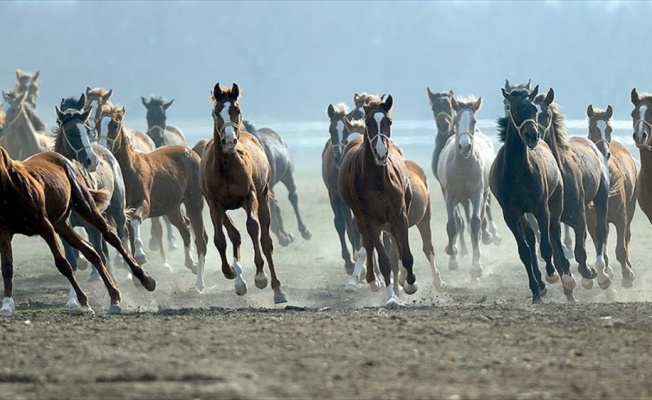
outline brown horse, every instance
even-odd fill
[[[424,182],[427,201],[418,201],[419,186],[417,177],[413,174],[398,146],[390,140],[392,122],[390,112],[393,105],[393,99],[390,94],[386,99],[375,98],[370,100],[364,105],[366,128],[364,136],[360,139],[354,140],[347,145],[338,176],[338,187],[341,197],[353,212],[366,254],[368,267],[373,265],[374,249],[378,255],[378,262],[387,290],[387,299],[384,305],[388,308],[396,308],[398,304],[397,294],[391,284],[392,262],[380,238],[381,230],[390,231],[405,272],[405,280],[400,279],[406,294],[414,294],[418,288],[413,268],[414,259],[409,246],[408,230],[410,223],[410,214],[421,215],[414,218],[422,236],[424,249],[433,270],[435,287],[441,290],[445,289],[435,265],[435,255],[430,236],[430,205],[427,186]],[[369,267],[366,273],[367,282],[371,284],[376,281],[373,268]],[[418,178],[426,178],[424,174]]]
[[[538,85],[531,92],[519,89],[508,92],[502,89],[503,97],[508,101],[507,116],[498,120],[499,137],[504,144],[499,150],[490,172],[490,188],[503,210],[504,220],[516,239],[519,257],[527,272],[533,303],[539,303],[547,291],[539,270],[535,234],[525,218],[527,212],[535,216],[540,234],[541,254],[546,264],[546,280],[550,283],[556,282],[561,274],[564,290],[571,293],[576,284],[569,268],[569,263],[564,255],[560,237],[561,233],[560,220],[563,209],[564,187],[561,171],[552,152],[545,142],[539,140],[539,130],[536,118],[537,108],[533,102],[538,92]],[[555,266],[552,262],[554,256]]]
[[[205,151],[205,149],[209,141],[210,140],[204,139],[200,139],[195,145],[192,149],[201,157],[202,157]]]
[[[588,136],[608,160],[608,166],[610,178],[610,184],[607,221],[616,227],[616,258],[620,262],[622,270],[622,286],[628,288],[632,286],[635,276],[629,256],[629,244],[631,236],[631,223],[636,207],[636,181],[638,169],[636,163],[627,148],[617,141],[612,141],[612,129],[611,125],[613,113],[612,107],[608,106],[606,110],[594,108],[590,104],[587,109],[589,128]],[[595,239],[595,232],[596,216],[594,207],[588,207],[587,212],[587,226],[591,235]],[[613,273],[605,250],[604,256],[609,275]]]
[[[13,159],[22,160],[32,155],[43,151],[52,149],[53,139],[47,131],[38,131],[34,126],[29,116],[29,112],[30,106],[26,103],[27,91],[18,96],[15,91],[7,92],[2,91],[5,102],[4,111],[6,115],[6,121],[4,126],[0,132],[0,145],[2,145]]]
[[[604,257],[607,226],[608,197],[610,184],[607,162],[594,143],[587,138],[574,136],[569,138],[565,126],[565,118],[554,101],[554,90],[551,88],[546,95],[540,94],[535,100],[535,104],[538,108],[537,120],[541,135],[552,151],[561,170],[564,183],[564,204],[561,222],[573,228],[575,235],[575,259],[578,263],[578,270],[582,277],[582,283],[585,288],[591,288],[596,277],[600,287],[605,290],[610,284],[610,279],[607,273]],[[596,217],[596,234],[594,243],[596,250],[595,270],[587,265],[586,242],[587,227],[586,222],[586,209],[591,203],[595,207]],[[569,301],[574,301],[571,293],[565,292]]]
[[[645,214],[650,222],[652,222],[652,93],[643,93],[639,94],[635,88],[633,88],[630,95],[634,109],[631,114],[633,121],[633,138],[635,143],[639,150],[641,163],[639,173],[637,179],[637,197],[638,203],[641,209]]]
[[[161,97],[156,96],[152,96],[149,100],[141,97],[142,102],[147,110],[146,117],[148,127],[147,134],[154,141],[156,148],[166,145],[177,145],[188,146],[188,143],[182,131],[174,125],[167,125],[166,120],[167,120],[166,111],[172,104],[174,100],[167,102]]]
[[[282,303],[287,301],[276,273],[272,257],[273,245],[270,230],[271,217],[270,210],[270,190],[271,168],[266,155],[259,141],[252,135],[243,129],[242,113],[238,100],[240,96],[239,86],[234,82],[230,88],[223,88],[216,82],[212,93],[214,127],[213,138],[207,145],[201,161],[201,189],[208,203],[214,228],[214,242],[222,260],[222,272],[227,279],[235,279],[235,290],[238,295],[244,295],[247,291],[247,285],[242,276],[242,269],[240,263],[240,251],[241,237],[226,211],[244,208],[247,218],[247,230],[253,242],[254,254],[254,262],[256,266],[255,285],[260,289],[266,288],[268,281],[267,276],[263,270],[264,261],[260,251],[265,255],[271,275],[271,285],[274,292],[274,303]],[[227,230],[233,249],[233,266],[229,265],[226,254],[226,241],[222,226]],[[203,278],[203,268],[197,276]]]
[[[199,185],[199,156],[188,148],[183,146],[166,146],[149,153],[142,153],[134,150],[123,126],[125,109],[114,107],[97,122],[96,128],[99,135],[99,143],[109,148],[119,163],[125,182],[127,207],[135,210],[131,219],[130,230],[135,257],[142,265],[148,261],[144,251],[140,231],[141,222],[147,218],[166,215],[178,230],[183,240],[185,253],[185,266],[195,272],[198,268],[190,253],[191,234],[188,222],[181,212],[181,204],[185,205],[189,220],[195,235],[195,242],[199,258],[199,268],[203,268],[205,260],[207,238],[202,218],[203,202]],[[159,243],[162,251],[163,246]]]
[[[28,94],[25,101],[35,109],[37,104],[38,98],[38,80],[40,75],[40,71],[38,70],[34,73],[27,72],[20,69],[16,69],[16,74],[17,82],[14,90],[19,97],[24,93]]]
[[[120,312],[121,295],[114,282],[108,273],[100,257],[90,244],[78,236],[68,221],[68,217],[73,210],[102,233],[103,237],[122,254],[130,267],[133,274],[147,290],[154,291],[156,284],[153,278],[148,277],[122,245],[119,239],[111,230],[96,206],[109,200],[105,191],[93,191],[87,188],[77,166],[60,154],[52,152],[43,152],[33,156],[24,162],[12,160],[4,149],[0,148],[0,194],[5,201],[0,213],[0,250],[2,261],[2,274],[4,282],[4,298],[0,315],[12,315],[15,309],[13,297],[13,258],[11,242],[14,235],[19,234],[30,236],[39,235],[46,241],[54,257],[56,267],[69,281],[75,292],[83,313],[94,313],[88,302],[88,298],[76,281],[72,268],[66,259],[55,234],[59,234],[68,243],[81,251],[84,255],[97,269],[108,291],[110,298],[110,313]]]

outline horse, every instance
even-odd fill
[[[37,112],[36,107],[38,99],[38,80],[40,75],[40,71],[36,71],[35,73],[31,73],[17,69],[16,71],[17,83],[12,91],[19,97],[24,93],[26,93],[25,103],[27,106],[25,110],[33,125],[37,131],[46,131],[47,128],[44,122]]]
[[[80,250],[97,269],[107,289],[110,299],[109,313],[119,313],[121,296],[113,280],[106,270],[101,258],[95,251],[90,244],[77,235],[68,221],[69,214],[73,210],[102,233],[103,237],[123,255],[133,274],[148,291],[153,291],[156,286],[155,280],[145,274],[121,243],[119,238],[110,230],[107,223],[100,214],[97,205],[108,201],[108,194],[103,191],[92,190],[87,187],[77,166],[60,154],[48,151],[37,154],[23,162],[12,160],[4,148],[0,148],[0,194],[5,201],[0,213],[0,248],[4,286],[4,298],[0,311],[0,315],[12,315],[15,310],[15,303],[13,299],[13,255],[11,243],[14,234],[21,234],[29,236],[40,235],[46,242],[54,258],[56,267],[68,280],[75,292],[83,313],[95,314],[88,302],[88,298],[75,279],[72,267],[66,259],[56,237],[56,233],[71,245]]]
[[[490,189],[503,210],[503,217],[517,244],[519,257],[527,273],[533,303],[540,303],[547,292],[546,286],[542,279],[536,252],[536,239],[531,226],[525,217],[527,212],[535,216],[540,234],[540,250],[546,265],[546,281],[551,284],[557,282],[560,275],[565,294],[572,295],[576,282],[570,270],[570,264],[564,255],[561,240],[561,216],[564,204],[564,183],[561,172],[554,155],[546,143],[541,140],[537,119],[537,108],[533,102],[538,93],[538,85],[531,91],[519,89],[508,92],[502,87],[502,95],[508,102],[507,116],[498,119],[499,139],[504,145],[499,149],[490,171]]]
[[[253,135],[245,130],[242,123],[242,111],[239,103],[240,89],[236,82],[229,88],[225,88],[216,83],[212,91],[212,113],[214,122],[213,137],[207,144],[201,160],[201,190],[208,204],[214,229],[214,243],[220,255],[222,264],[222,272],[227,279],[235,279],[235,293],[241,296],[247,293],[247,284],[242,275],[242,268],[240,264],[240,251],[241,235],[227,214],[227,210],[245,209],[247,231],[253,242],[254,262],[256,267],[255,284],[259,289],[264,289],[268,283],[267,275],[263,270],[264,261],[261,252],[261,246],[271,274],[271,286],[274,292],[274,303],[279,304],[287,301],[276,273],[273,258],[273,242],[270,234],[271,214],[270,210],[271,190],[271,167],[262,145]],[[225,227],[233,247],[233,266],[229,265],[226,255],[226,240],[222,226]],[[198,273],[198,281],[203,279],[203,267]]]
[[[127,217],[124,180],[118,162],[110,151],[97,143],[90,142],[87,120],[91,110],[81,111],[73,106],[85,103],[83,94],[76,104],[62,100],[62,104],[70,107],[62,110],[55,107],[58,126],[55,130],[56,137],[54,147],[54,151],[63,155],[68,159],[77,161],[88,170],[89,175],[88,184],[93,189],[107,191],[110,196],[110,201],[105,208],[100,210],[109,223],[116,228],[118,236],[126,248],[130,247],[127,225]],[[115,279],[109,257],[108,248],[99,231],[86,223],[74,212],[71,217],[71,225],[84,227],[88,234],[89,239],[108,267],[110,272]],[[72,247],[64,243],[64,247],[67,258],[75,271],[77,268],[77,256]],[[96,270],[91,275],[91,280],[96,279]],[[116,262],[122,262],[119,253],[116,257]],[[69,303],[74,301],[71,296]]]
[[[578,270],[582,277],[582,285],[587,289],[591,288],[596,277],[599,285],[603,289],[608,289],[610,282],[604,257],[607,226],[608,201],[610,184],[607,162],[594,143],[587,138],[574,136],[569,138],[565,126],[565,117],[559,110],[559,105],[554,102],[554,91],[551,87],[546,95],[540,94],[534,99],[537,110],[537,122],[543,139],[549,146],[560,168],[564,183],[564,203],[561,221],[572,228],[575,234],[574,256],[578,264]],[[596,233],[594,243],[596,251],[595,269],[587,265],[586,243],[586,209],[592,202],[596,215]],[[570,294],[569,301],[575,301]]]
[[[185,253],[184,266],[196,274],[198,268],[202,269],[205,261],[207,236],[204,227],[202,214],[203,202],[199,185],[199,156],[186,146],[165,146],[148,153],[139,152],[134,149],[124,127],[125,109],[114,106],[97,123],[96,129],[99,135],[99,143],[110,150],[118,161],[123,175],[126,188],[126,203],[128,208],[134,209],[129,227],[132,246],[136,260],[144,265],[147,261],[140,232],[142,221],[148,218],[166,215],[178,230],[183,240]],[[195,235],[195,243],[199,259],[197,266],[190,253],[191,236],[188,221],[181,212],[182,203],[185,207],[189,221]],[[161,252],[164,256],[162,243],[159,243]]]
[[[408,164],[398,146],[391,139],[391,111],[393,104],[393,97],[389,95],[385,98],[374,98],[364,104],[366,128],[363,136],[352,141],[347,145],[338,176],[338,189],[343,200],[353,212],[366,254],[368,267],[373,265],[374,249],[378,255],[378,262],[387,290],[386,308],[398,308],[397,294],[391,283],[392,262],[381,241],[380,236],[382,229],[391,232],[392,238],[397,247],[397,256],[401,261],[403,268],[400,280],[406,294],[413,294],[419,289],[413,269],[414,259],[410,249],[408,234],[408,226],[416,224],[423,240],[423,250],[430,263],[433,273],[433,283],[438,290],[443,291],[446,286],[442,280],[435,264],[435,255],[431,240],[430,223],[431,210],[425,175],[415,163]],[[368,284],[376,283],[373,268],[367,268],[366,277]]]
[[[616,227],[616,258],[621,263],[622,278],[621,285],[626,288],[632,287],[635,276],[629,256],[629,244],[631,237],[631,223],[636,207],[636,184],[638,169],[637,165],[627,148],[617,141],[612,141],[612,129],[611,125],[613,113],[613,108],[609,105],[605,111],[589,105],[587,109],[588,124],[589,128],[588,137],[598,148],[608,161],[608,166],[610,181],[607,221]],[[595,231],[594,227],[596,223],[595,209],[590,206],[587,210],[587,226],[592,237],[595,241]],[[604,256],[606,265],[610,276],[612,275],[606,250]]]
[[[37,131],[28,115],[30,106],[27,105],[25,101],[28,92],[23,92],[20,96],[13,92],[6,92],[2,91],[5,103],[4,111],[6,115],[6,121],[4,126],[0,132],[0,143],[7,151],[12,159],[22,160],[32,155],[52,148],[53,142],[52,137],[44,131]]]
[[[294,235],[285,231],[283,226],[282,213],[274,194],[274,187],[278,182],[282,182],[288,190],[288,198],[293,208],[301,235],[305,240],[309,240],[312,236],[311,232],[306,227],[300,214],[299,210],[294,173],[294,162],[288,147],[286,143],[281,136],[270,128],[257,128],[245,119],[243,123],[245,130],[257,138],[264,150],[271,168],[270,188],[272,195],[270,204],[271,212],[271,230],[277,237],[280,244],[285,247],[294,241]]]
[[[472,282],[476,282],[482,276],[481,253],[479,244],[481,224],[486,210],[490,192],[489,185],[489,172],[495,156],[495,152],[491,140],[476,127],[476,114],[482,104],[482,98],[471,97],[459,99],[451,96],[450,101],[454,112],[453,127],[453,135],[448,138],[438,158],[437,174],[446,205],[448,220],[447,224],[448,242],[446,252],[449,256],[449,269],[458,269],[457,254],[455,242],[463,227],[457,208],[458,204],[465,201],[470,201],[472,208],[472,213],[470,221],[473,252],[472,267],[470,271]],[[491,225],[496,228],[492,221]]]
[[[166,111],[172,104],[174,100],[167,102],[161,97],[157,96],[151,96],[150,100],[141,97],[142,102],[147,110],[146,117],[148,128],[147,133],[154,142],[157,148],[166,145],[179,145],[188,146],[188,143],[182,131],[175,126],[166,124]]]
[[[207,145],[209,140],[205,139],[200,139],[195,145],[192,149],[201,157],[202,157],[205,151],[206,145]]]

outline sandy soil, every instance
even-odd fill
[[[521,399],[574,398],[652,398],[652,362],[648,355],[652,346],[652,312],[650,308],[652,276],[647,265],[652,241],[650,224],[639,209],[635,217],[631,252],[637,278],[633,289],[620,288],[620,267],[615,265],[614,291],[576,289],[577,304],[566,304],[560,284],[551,285],[542,305],[531,305],[526,273],[518,260],[514,241],[502,221],[501,211],[494,207],[504,242],[483,247],[484,276],[478,288],[470,284],[467,258],[456,271],[449,271],[443,248],[446,242],[443,205],[437,188],[432,185],[434,216],[432,223],[438,264],[450,290],[440,295],[432,289],[430,273],[416,230],[410,234],[420,289],[414,296],[401,295],[401,309],[384,310],[384,291],[373,293],[363,284],[356,293],[344,292],[345,274],[326,194],[319,176],[307,173],[298,177],[299,194],[305,222],[314,234],[310,242],[299,238],[287,248],[276,246],[275,259],[289,303],[274,306],[271,289],[259,290],[254,288],[251,244],[244,233],[243,262],[251,291],[244,297],[235,296],[232,284],[221,275],[216,249],[210,245],[205,291],[200,294],[190,289],[195,277],[182,267],[182,251],[171,252],[172,273],[161,268],[162,260],[153,253],[147,269],[159,282],[155,293],[148,293],[125,280],[124,271],[118,272],[125,313],[119,316],[107,315],[108,297],[101,284],[87,282],[87,271],[78,274],[97,314],[94,318],[69,314],[63,307],[67,298],[67,283],[56,271],[41,239],[19,237],[14,240],[16,315],[0,320],[4,349],[0,371],[0,398],[237,398],[516,398]],[[277,190],[287,225],[298,236],[283,187]],[[238,226],[244,228],[241,213],[235,213]],[[589,240],[590,261],[595,254]]]

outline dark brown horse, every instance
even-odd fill
[[[271,230],[277,237],[279,242],[282,246],[286,246],[294,241],[294,234],[285,231],[280,207],[274,193],[274,187],[277,183],[282,182],[288,190],[288,198],[293,208],[298,225],[298,228],[303,238],[309,240],[312,235],[305,225],[300,214],[299,210],[294,173],[294,162],[288,147],[282,137],[270,128],[256,128],[245,119],[243,123],[246,131],[252,134],[258,139],[264,150],[271,167],[270,189],[272,192],[272,196],[270,205],[271,211]]]
[[[533,303],[539,303],[547,291],[539,270],[535,234],[524,216],[527,212],[535,216],[541,236],[541,254],[546,264],[546,280],[550,283],[556,282],[561,274],[564,291],[571,294],[576,283],[569,269],[569,262],[564,256],[560,238],[561,231],[560,220],[563,209],[564,189],[562,175],[554,156],[545,142],[539,140],[539,131],[536,119],[537,109],[533,101],[538,92],[538,86],[532,91],[516,90],[509,92],[502,89],[503,96],[508,102],[507,116],[498,120],[499,137],[504,144],[499,150],[490,172],[490,188],[502,208],[504,220],[516,239],[519,257],[527,272]]]
[[[589,128],[588,136],[608,160],[608,166],[610,178],[610,184],[607,221],[616,227],[616,258],[620,262],[622,271],[622,286],[628,288],[632,286],[635,276],[629,256],[629,244],[631,236],[631,223],[636,207],[636,181],[638,169],[636,163],[627,148],[617,141],[612,141],[612,129],[611,125],[613,113],[612,107],[608,106],[606,110],[594,108],[590,104],[587,109]],[[588,207],[587,212],[587,228],[595,242],[595,234],[596,216],[594,207]],[[610,277],[612,273],[605,247],[604,257]]]
[[[604,257],[607,226],[607,216],[609,189],[609,174],[606,159],[588,138],[575,136],[569,138],[565,126],[565,118],[554,101],[554,90],[551,88],[546,95],[540,94],[535,100],[535,104],[538,108],[537,119],[541,135],[550,148],[561,170],[564,183],[564,204],[561,222],[573,228],[575,235],[575,259],[578,263],[578,271],[582,276],[582,283],[585,288],[591,288],[593,284],[592,280],[597,277],[598,285],[605,290],[610,284],[610,279],[607,273]],[[586,242],[587,227],[586,222],[586,209],[591,203],[595,207],[596,217],[596,235],[594,243],[596,250],[595,270],[587,265]],[[568,301],[575,301],[570,296]]]
[[[134,209],[130,229],[135,258],[142,264],[147,263],[147,257],[144,251],[140,231],[141,222],[148,218],[166,215],[178,230],[183,240],[185,253],[185,266],[195,272],[202,268],[205,261],[207,236],[204,227],[202,213],[204,204],[199,186],[199,156],[189,148],[182,146],[166,146],[149,153],[142,153],[134,150],[124,128],[124,108],[114,107],[97,122],[96,128],[99,135],[99,143],[109,148],[119,163],[125,182],[127,207]],[[191,236],[188,222],[181,212],[181,204],[184,205],[192,228],[194,232],[199,261],[197,266],[190,253]],[[196,288],[202,290],[203,286]]]
[[[97,268],[110,296],[110,313],[120,312],[121,295],[107,271],[100,257],[88,242],[78,236],[68,221],[68,217],[73,210],[100,231],[105,239],[122,254],[130,267],[133,274],[147,290],[153,291],[156,285],[155,281],[146,275],[133,258],[122,245],[119,238],[111,231],[107,223],[100,214],[97,205],[108,201],[107,192],[88,189],[80,172],[73,163],[60,154],[48,151],[37,154],[22,162],[12,160],[4,149],[0,148],[0,195],[5,200],[0,212],[0,251],[2,259],[2,274],[4,282],[4,298],[0,314],[11,315],[15,309],[13,297],[13,258],[11,242],[14,235],[19,234],[30,236],[39,235],[46,241],[54,257],[56,267],[68,280],[73,288],[80,303],[82,312],[93,313],[86,295],[76,281],[72,268],[66,259],[56,237],[56,233],[70,244],[80,250],[91,263]]]
[[[244,295],[247,291],[247,285],[242,276],[242,268],[240,264],[240,235],[226,211],[244,208],[247,218],[247,231],[253,242],[254,254],[254,262],[256,266],[255,285],[260,289],[266,288],[269,279],[263,270],[264,262],[261,251],[266,258],[271,275],[271,285],[274,292],[274,303],[282,303],[287,301],[276,273],[272,256],[273,246],[270,230],[271,217],[270,212],[270,190],[271,168],[267,156],[259,141],[252,135],[244,130],[241,108],[238,101],[240,96],[239,86],[235,83],[229,88],[223,88],[216,82],[212,93],[214,128],[213,139],[209,141],[201,160],[201,188],[205,198],[208,203],[215,232],[214,242],[221,258],[223,275],[228,279],[235,279],[235,290],[238,295]],[[233,247],[233,267],[229,264],[226,254],[226,241],[223,226],[227,229],[228,235]]]
[[[166,101],[161,97],[157,96],[153,96],[149,99],[141,98],[143,104],[147,110],[146,117],[148,128],[147,133],[154,142],[157,148],[166,145],[179,145],[188,146],[188,143],[182,131],[175,126],[167,124],[166,110],[171,106],[174,100]]]
[[[371,284],[376,282],[373,267],[374,249],[378,255],[378,262],[387,290],[387,299],[384,305],[388,308],[396,308],[398,304],[397,294],[391,284],[392,262],[383,245],[380,235],[383,230],[389,231],[397,248],[398,257],[406,271],[404,280],[400,279],[406,294],[414,294],[417,290],[416,277],[413,270],[414,259],[410,249],[408,233],[411,208],[415,194],[412,173],[400,149],[390,139],[392,122],[390,112],[393,105],[393,99],[390,94],[384,101],[378,98],[371,99],[363,107],[365,111],[366,130],[363,138],[351,141],[347,146],[338,177],[338,187],[341,197],[353,212],[366,254],[368,267],[366,274],[367,282]],[[445,288],[434,263],[434,250],[429,236],[430,228],[430,205],[429,200],[420,207],[414,202],[414,214],[421,214],[416,223],[422,235],[424,250],[436,274],[433,284],[441,290]]]
[[[630,95],[634,108],[631,114],[633,121],[633,138],[635,143],[639,150],[641,164],[639,173],[637,179],[637,195],[638,203],[641,209],[645,214],[650,222],[652,222],[652,93],[643,93],[639,94],[635,88],[633,88]]]

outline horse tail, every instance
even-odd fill
[[[109,192],[105,190],[88,189],[85,176],[81,172],[79,164],[74,164],[71,162],[66,162],[64,165],[65,172],[71,187],[71,201],[75,210],[83,209],[82,215],[100,214],[99,208],[104,209],[108,206],[111,196]]]

